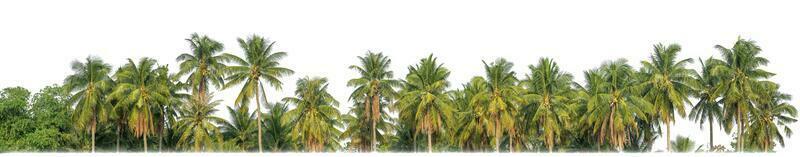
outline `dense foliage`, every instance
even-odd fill
[[[63,86],[55,85],[49,86],[34,94],[22,87],[8,87],[0,91],[0,152],[32,151],[109,152],[115,151],[202,152],[333,152],[337,151],[358,152],[386,151],[403,152],[442,152],[455,151],[478,152],[542,152],[624,151],[639,152],[662,150],[673,152],[773,151],[778,146],[783,146],[792,133],[789,125],[796,122],[797,109],[789,103],[791,96],[780,91],[780,86],[768,79],[776,74],[763,70],[769,61],[760,55],[761,49],[754,41],[739,39],[729,48],[717,45],[721,58],[709,57],[705,59],[678,58],[681,48],[678,44],[655,45],[649,59],[641,61],[642,67],[637,70],[626,59],[606,60],[601,66],[584,71],[585,82],[574,82],[574,75],[562,70],[554,59],[542,58],[521,73],[512,71],[514,64],[502,58],[482,63],[485,73],[477,75],[465,84],[453,86],[449,80],[451,71],[432,54],[409,66],[407,75],[401,78],[394,77],[390,58],[382,53],[370,52],[358,57],[349,68],[359,74],[346,83],[353,89],[347,102],[353,104],[346,112],[338,111],[339,102],[327,91],[330,84],[325,77],[305,77],[296,81],[297,87],[292,96],[275,102],[267,102],[265,88],[281,89],[281,79],[295,73],[288,67],[283,67],[279,61],[289,53],[273,51],[276,43],[256,35],[238,41],[243,54],[239,56],[223,52],[223,44],[206,36],[192,34],[188,40],[192,51],[179,55],[180,68],[176,73],[152,58],[130,59],[122,66],[115,70],[100,58],[92,57],[71,63],[72,74],[65,77]],[[677,116],[689,118],[708,128],[710,136],[714,136],[714,127],[721,127],[733,142],[715,145],[712,137],[707,145],[680,135],[674,141],[670,137]],[[228,90],[235,86],[241,86],[235,98],[214,98],[215,91]],[[667,148],[652,148],[657,137],[667,137]],[[219,105],[223,105],[230,117],[217,117]],[[220,99],[235,99],[234,104],[220,104]]]

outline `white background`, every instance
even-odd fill
[[[331,85],[330,91],[342,104],[339,109],[345,113],[351,104],[346,100],[352,88],[346,87],[346,81],[358,75],[346,67],[357,62],[356,56],[364,54],[367,50],[380,51],[391,57],[396,78],[407,74],[406,67],[433,52],[453,72],[450,79],[453,89],[474,76],[483,74],[481,60],[492,61],[499,57],[504,57],[515,63],[518,77],[528,73],[527,65],[536,63],[539,57],[552,57],[565,70],[575,75],[578,82],[583,82],[582,71],[599,66],[603,61],[626,57],[635,68],[651,54],[653,43],[679,43],[683,48],[680,58],[719,56],[713,46],[719,44],[729,48],[738,36],[756,41],[764,49],[761,55],[771,61],[766,70],[779,74],[771,79],[782,85],[782,91],[796,96],[800,95],[797,49],[800,26],[797,22],[800,11],[797,4],[790,1],[577,1],[539,2],[517,1],[314,1],[130,1],[126,2],[94,1],[49,1],[0,1],[0,87],[23,86],[35,92],[47,85],[62,83],[64,77],[72,73],[68,66],[71,61],[93,55],[98,56],[117,67],[125,63],[125,58],[151,57],[177,70],[175,59],[178,54],[188,52],[188,44],[184,39],[194,32],[204,34],[225,44],[225,52],[241,55],[241,51],[234,39],[254,34],[262,35],[278,42],[278,50],[289,52],[289,56],[283,60],[284,66],[296,70],[296,75],[283,79],[285,87],[282,91],[268,90],[269,100],[274,101],[289,95],[295,90],[294,81],[305,76],[323,76],[329,78]],[[682,135],[689,136],[699,144],[707,144],[707,124],[701,129],[697,123],[682,119],[673,127],[672,136]],[[217,93],[217,98],[224,99],[224,105],[230,105],[238,88]],[[731,137],[720,130],[715,130],[715,144],[727,144]],[[665,150],[665,138],[656,140],[655,150]],[[794,137],[787,141],[787,148],[793,148],[800,138]],[[221,105],[219,116],[228,118]],[[785,152],[794,149],[776,148]],[[795,98],[791,104],[800,104]],[[795,123],[793,130],[800,130]]]

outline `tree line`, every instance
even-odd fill
[[[635,68],[625,59],[607,60],[600,66],[583,72],[584,82],[574,82],[574,75],[560,69],[555,60],[543,57],[520,74],[512,70],[514,64],[502,58],[482,62],[485,73],[474,77],[463,85],[453,85],[448,81],[451,71],[432,54],[409,66],[407,76],[396,78],[390,67],[392,59],[380,52],[367,52],[348,68],[360,75],[346,82],[353,90],[347,100],[336,100],[328,91],[329,83],[326,78],[308,76],[297,80],[294,95],[275,102],[266,102],[267,88],[281,89],[284,83],[280,80],[295,73],[279,63],[288,53],[273,50],[275,43],[257,35],[237,39],[242,55],[223,53],[223,44],[206,36],[195,34],[186,39],[192,51],[178,55],[179,71],[172,71],[152,58],[127,59],[125,64],[115,69],[100,58],[91,56],[71,63],[72,74],[66,76],[62,85],[49,86],[30,97],[30,91],[21,87],[9,87],[0,91],[0,152],[19,151],[39,151],[112,152],[129,151],[156,152],[338,152],[451,152],[603,152],[607,151],[650,152],[657,137],[667,137],[666,152],[704,151],[713,152],[748,151],[771,152],[793,133],[789,125],[796,121],[797,110],[789,102],[792,96],[781,92],[778,84],[769,80],[775,74],[763,69],[770,61],[760,56],[761,48],[752,40],[739,39],[730,47],[715,45],[721,58],[677,58],[682,49],[678,44],[654,45],[650,57],[640,62],[643,67]],[[670,138],[676,116],[689,118],[708,130],[710,140],[699,146],[687,137]],[[223,104],[214,95],[214,91],[233,90],[239,91],[232,104],[224,104],[226,111],[218,111],[215,107]],[[731,143],[715,144],[713,138],[715,128],[722,128],[731,139]],[[346,113],[341,113],[337,108],[342,101],[352,105]],[[230,118],[217,117],[216,112],[229,112]]]

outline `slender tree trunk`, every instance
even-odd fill
[[[432,153],[432,135],[431,131],[427,131],[428,141],[428,153]]]
[[[672,147],[670,141],[671,143],[671,136],[670,138],[671,133],[670,126],[670,118],[668,118],[670,117],[666,118],[667,137],[667,152],[672,152],[671,150]]]
[[[743,137],[742,139],[743,132],[742,117],[741,104],[737,106],[737,130],[738,128],[737,146],[738,152],[743,152]]]
[[[495,118],[495,150],[498,154],[500,151],[500,139],[502,132],[501,134],[500,128],[501,130],[500,125],[499,118]]]
[[[714,139],[713,134],[713,117],[711,116],[710,115],[708,119],[709,121],[709,138],[710,136],[709,145],[709,150],[710,152],[713,148],[714,146],[713,137]]]
[[[91,137],[92,139],[91,146],[91,150],[93,154],[95,151],[95,143],[96,137],[95,139],[96,127],[96,119],[93,118],[93,120],[91,128],[91,135],[92,133]]]
[[[514,138],[513,135],[514,135],[513,132],[514,131],[510,132],[509,133],[509,153],[513,153],[514,150],[513,143],[514,140],[512,139]]]
[[[258,147],[259,153],[263,153],[262,138],[262,131],[261,124],[262,120],[261,113],[261,108],[258,89],[256,86],[256,95],[257,111],[258,125],[257,123],[258,133]]]
[[[161,125],[159,132],[158,152],[162,152],[163,138],[163,137],[165,134],[165,129],[166,117],[165,115],[166,111],[162,111],[162,121],[160,125]]]
[[[118,124],[116,130],[116,152],[119,153],[120,149],[120,129],[121,125]]]
[[[148,144],[147,137],[147,133],[145,133],[143,137],[144,148],[144,152],[147,153],[148,151],[148,146],[147,142]]]

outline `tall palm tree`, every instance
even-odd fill
[[[384,106],[380,106],[383,104],[380,100],[386,100],[396,95],[394,88],[400,86],[400,81],[393,79],[393,72],[388,68],[392,60],[380,53],[369,52],[364,56],[359,56],[360,65],[351,65],[349,68],[358,72],[360,76],[359,78],[355,78],[348,81],[348,86],[356,88],[351,95],[349,99],[359,102],[364,102],[365,110],[369,112],[364,112],[365,118],[369,120],[371,135],[370,150],[375,151],[377,144],[377,127],[378,123],[382,123],[384,116],[381,116]]]
[[[692,109],[689,115],[689,118],[696,121],[699,121],[701,127],[706,120],[708,121],[709,137],[709,143],[708,147],[710,151],[715,146],[713,141],[714,122],[719,121],[722,117],[722,110],[719,103],[719,99],[721,92],[720,84],[722,80],[710,73],[713,67],[722,62],[713,58],[708,58],[706,61],[700,60],[701,68],[702,68],[701,73],[695,76],[696,83],[698,83],[695,96],[699,99]]]
[[[625,59],[620,59],[615,61],[603,63],[599,69],[589,71],[585,72],[587,82],[586,87],[582,87],[583,98],[586,104],[587,110],[583,118],[585,123],[591,126],[592,132],[598,139],[599,144],[610,143],[613,148],[618,151],[622,150],[629,137],[628,131],[638,132],[639,127],[636,122],[637,118],[645,117],[652,108],[650,104],[637,94],[642,92],[634,86],[638,83],[635,78],[635,73]]]
[[[341,125],[339,121],[340,114],[337,108],[339,103],[327,92],[328,84],[326,78],[313,77],[315,78],[306,77],[297,81],[297,89],[295,92],[295,97],[288,97],[283,99],[283,101],[296,105],[295,108],[285,113],[284,117],[281,119],[282,123],[292,126],[291,136],[294,140],[301,141],[306,150],[312,152],[319,152],[323,151],[327,148],[334,149],[338,149],[339,145],[337,139],[341,133],[338,129]]]
[[[72,118],[77,129],[90,131],[91,136],[91,151],[95,153],[95,136],[97,125],[105,121],[111,108],[110,104],[105,102],[106,95],[110,92],[113,86],[111,79],[108,75],[111,69],[110,65],[105,63],[99,58],[89,56],[85,62],[74,61],[70,64],[74,74],[68,76],[64,81],[64,89],[68,92],[73,93],[69,101],[70,105],[76,105]]]
[[[784,144],[783,136],[790,136],[792,132],[789,126],[790,123],[796,122],[797,110],[794,106],[788,103],[791,97],[790,95],[778,91],[779,87],[778,85],[772,82],[762,82],[757,85],[758,93],[760,97],[756,100],[757,104],[752,111],[751,119],[745,131],[745,136],[748,140],[746,149],[754,150],[758,150],[766,152],[773,150],[776,140],[783,148]]]
[[[157,126],[156,129],[159,134],[158,151],[161,152],[162,150],[163,142],[165,141],[164,137],[167,136],[168,130],[174,126],[177,120],[178,112],[180,105],[185,103],[190,97],[190,95],[182,92],[187,89],[188,85],[184,83],[177,81],[179,79],[175,75],[171,75],[168,70],[168,66],[162,65],[156,70],[159,78],[160,85],[166,87],[169,93],[167,98],[167,102],[160,103],[156,105],[157,110],[155,113],[155,117],[160,117],[156,122]]]
[[[431,55],[428,57],[421,60],[419,64],[409,67],[409,72],[406,78],[404,88],[397,103],[398,107],[401,111],[401,118],[406,119],[412,119],[415,129],[415,134],[423,131],[427,136],[428,144],[428,152],[433,152],[432,135],[442,130],[444,125],[453,118],[453,108],[451,105],[451,101],[445,90],[450,85],[446,78],[450,75],[450,71],[441,64],[437,63],[435,58]]]
[[[726,131],[730,131],[732,123],[736,123],[737,133],[737,151],[743,151],[744,145],[744,133],[748,119],[748,113],[752,110],[752,105],[751,101],[758,97],[753,87],[756,83],[774,75],[774,74],[759,68],[765,66],[769,61],[765,58],[758,56],[761,51],[760,47],[756,45],[754,41],[739,38],[730,49],[724,47],[716,44],[715,48],[719,50],[722,56],[724,62],[712,69],[712,75],[720,76],[721,81],[723,110],[724,124]]]
[[[154,109],[158,110],[157,105],[162,104],[169,103],[170,92],[168,87],[162,84],[157,71],[157,64],[155,60],[150,58],[143,58],[138,61],[138,64],[131,59],[128,59],[128,63],[122,66],[115,76],[117,80],[117,85],[109,96],[118,100],[118,104],[128,107],[128,124],[134,135],[143,139],[144,151],[147,152],[148,148],[148,135],[154,132]]]
[[[677,58],[677,53],[681,51],[681,47],[676,44],[671,44],[666,47],[661,44],[654,45],[654,52],[650,57],[650,61],[642,61],[643,66],[642,71],[646,80],[641,83],[645,90],[645,98],[649,100],[654,106],[656,114],[665,125],[667,132],[667,151],[671,152],[671,146],[669,143],[671,140],[671,132],[670,127],[674,121],[674,116],[676,110],[681,117],[685,117],[685,111],[684,106],[691,103],[688,98],[694,87],[693,76],[697,75],[695,71],[686,67],[688,64],[694,61],[690,58],[679,60]]]
[[[191,53],[183,53],[176,58],[176,61],[181,62],[179,66],[181,70],[175,75],[178,77],[182,77],[188,74],[189,75],[186,82],[192,86],[192,94],[196,96],[206,96],[210,84],[216,87],[221,87],[224,82],[223,78],[226,66],[225,63],[231,60],[234,56],[227,53],[219,54],[223,49],[223,44],[212,39],[204,35],[202,37],[196,33],[192,33],[190,38],[185,40],[190,43]]]
[[[196,152],[199,152],[203,150],[210,151],[215,149],[223,140],[220,129],[215,125],[222,124],[226,121],[220,117],[214,116],[214,112],[218,111],[215,107],[219,105],[220,101],[216,100],[212,101],[213,95],[209,94],[205,96],[193,96],[188,103],[183,105],[180,111],[180,119],[177,121],[176,130],[179,136],[180,136],[178,141],[176,147],[184,149],[192,149]]]
[[[248,107],[244,105],[234,108],[226,106],[230,116],[231,116],[230,121],[226,121],[222,126],[222,130],[223,134],[231,139],[242,151],[246,151],[253,147],[254,142],[251,140],[255,131],[257,131],[258,123],[255,118],[256,114],[260,114],[257,112],[250,112]]]
[[[508,133],[509,141],[509,151],[513,151],[513,137],[516,120],[515,119],[516,106],[524,101],[521,96],[523,90],[516,85],[518,81],[515,75],[516,73],[511,70],[514,64],[502,58],[501,58],[490,64],[483,62],[486,75],[487,90],[478,94],[479,98],[488,103],[485,111],[490,120],[486,122],[493,126],[489,128],[488,132],[492,132],[495,140],[495,151],[500,152],[500,140],[502,137],[504,131]]]
[[[242,106],[249,104],[250,99],[255,98],[258,123],[262,122],[261,111],[261,101],[258,97],[266,97],[264,92],[262,80],[277,89],[281,89],[282,83],[279,78],[293,74],[294,72],[287,68],[281,67],[279,61],[287,55],[285,52],[277,52],[273,53],[272,49],[276,42],[270,42],[259,36],[254,35],[245,40],[241,38],[237,39],[245,54],[243,59],[233,56],[229,58],[240,65],[234,66],[230,66],[227,68],[230,74],[227,78],[228,82],[224,88],[229,88],[234,85],[244,84],[235,101],[235,104]],[[263,152],[262,131],[262,127],[257,127],[258,131],[258,148],[259,152]]]
[[[528,92],[526,97],[530,98],[533,104],[538,106],[535,110],[532,119],[532,125],[541,127],[539,137],[545,141],[548,151],[552,152],[555,145],[562,132],[570,123],[570,110],[567,105],[569,98],[572,93],[571,87],[573,83],[572,79],[572,75],[560,70],[558,65],[552,59],[546,58],[541,58],[537,66],[529,65],[531,72],[521,84],[527,88]]]

